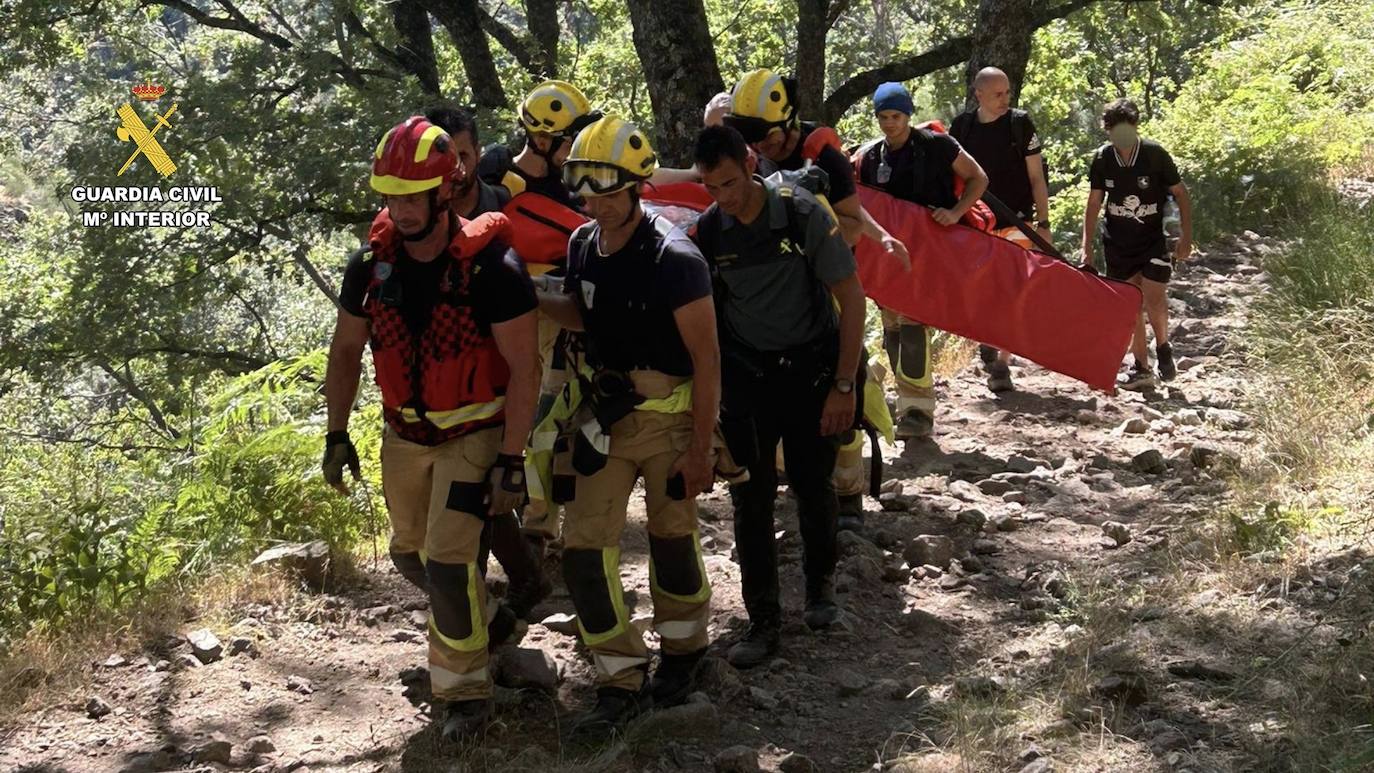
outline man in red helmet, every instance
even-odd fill
[[[323,466],[326,479],[345,493],[344,467],[359,478],[359,460],[346,431],[360,376],[362,347],[370,343],[384,414],[382,478],[392,529],[390,554],[400,573],[427,590],[430,598],[429,669],[435,704],[444,703],[442,735],[455,741],[481,731],[490,713],[491,679],[488,669],[488,600],[478,561],[482,531],[488,519],[521,506],[525,496],[523,448],[532,423],[538,388],[534,289],[523,267],[492,235],[506,224],[503,215],[488,214],[466,224],[449,211],[455,181],[462,175],[450,135],[418,115],[388,130],[375,149],[371,186],[385,198],[386,208],[373,223],[368,249],[352,257],[346,269],[327,373],[328,430]]]

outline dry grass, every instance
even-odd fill
[[[168,637],[176,636],[191,627],[205,627],[222,632],[229,627],[233,610],[252,604],[288,605],[310,598],[281,575],[238,567],[198,581],[193,585],[169,584],[134,606],[71,616],[69,623],[59,627],[35,626],[9,648],[0,661],[0,724],[8,724],[19,714],[80,693],[95,667],[113,653],[155,652],[161,650]]]

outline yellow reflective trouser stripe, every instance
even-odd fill
[[[650,563],[650,583],[653,591],[666,597],[677,601],[689,604],[698,604],[707,601],[711,596],[711,588],[708,581],[699,539],[699,532],[692,532],[692,538],[693,550],[698,568],[698,575],[701,580],[701,586],[695,594],[685,596],[671,593],[661,587],[657,581],[656,565],[651,559]]]
[[[490,402],[470,405],[448,411],[428,411],[423,418],[441,429],[446,429],[466,423],[492,418],[504,408],[505,396],[499,396]],[[403,420],[412,423],[416,423],[422,420],[417,412],[410,408],[402,408],[400,412]]]
[[[890,444],[895,442],[894,427],[893,419],[888,407],[882,387],[875,379],[870,378],[865,384],[864,391],[864,416],[868,421]]]
[[[602,548],[603,571],[609,596],[617,623],[607,631],[594,634],[587,631],[579,615],[578,626],[585,645],[589,647],[594,647],[609,641],[622,634],[628,628],[628,613],[624,604],[623,590],[620,581],[619,569],[620,547]]]
[[[692,401],[692,381],[689,380],[677,386],[667,397],[654,399],[646,399],[635,408],[639,410],[670,414],[684,413],[691,409]]]
[[[484,581],[478,576],[476,563],[467,563],[468,577],[467,588],[470,622],[472,633],[465,639],[459,640],[447,636],[440,631],[434,621],[434,616],[430,615],[430,630],[437,638],[450,648],[463,652],[479,651],[485,649],[488,643],[487,628],[481,613],[481,607],[478,596],[478,582]]]
[[[848,442],[843,444],[839,447],[841,453],[859,448],[861,448],[866,437],[862,432],[854,431],[852,439]]]
[[[559,423],[576,413],[581,401],[579,380],[573,379],[560,390],[549,413],[535,429],[526,452],[525,465],[528,497],[532,500],[547,501],[552,478],[553,447],[559,433]]]

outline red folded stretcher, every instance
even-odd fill
[[[876,221],[907,246],[913,267],[907,272],[873,240],[862,239],[855,251],[861,281],[868,296],[882,306],[924,324],[1003,349],[1105,391],[1113,392],[1119,367],[1131,341],[1143,298],[1138,288],[1127,283],[1106,279],[999,237],[961,224],[947,227],[934,222],[927,207],[895,198],[870,186],[858,186],[862,204]]]

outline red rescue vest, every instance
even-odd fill
[[[510,371],[488,330],[484,330],[476,318],[470,293],[474,274],[474,256],[510,227],[500,213],[487,213],[471,221],[464,221],[446,252],[435,259],[449,262],[441,280],[438,298],[422,330],[412,331],[398,305],[388,302],[387,282],[400,282],[394,270],[401,253],[399,237],[385,209],[374,220],[369,237],[372,273],[363,305],[370,322],[370,341],[377,385],[381,389],[384,419],[401,438],[424,445],[436,445],[474,431],[502,424]]]

